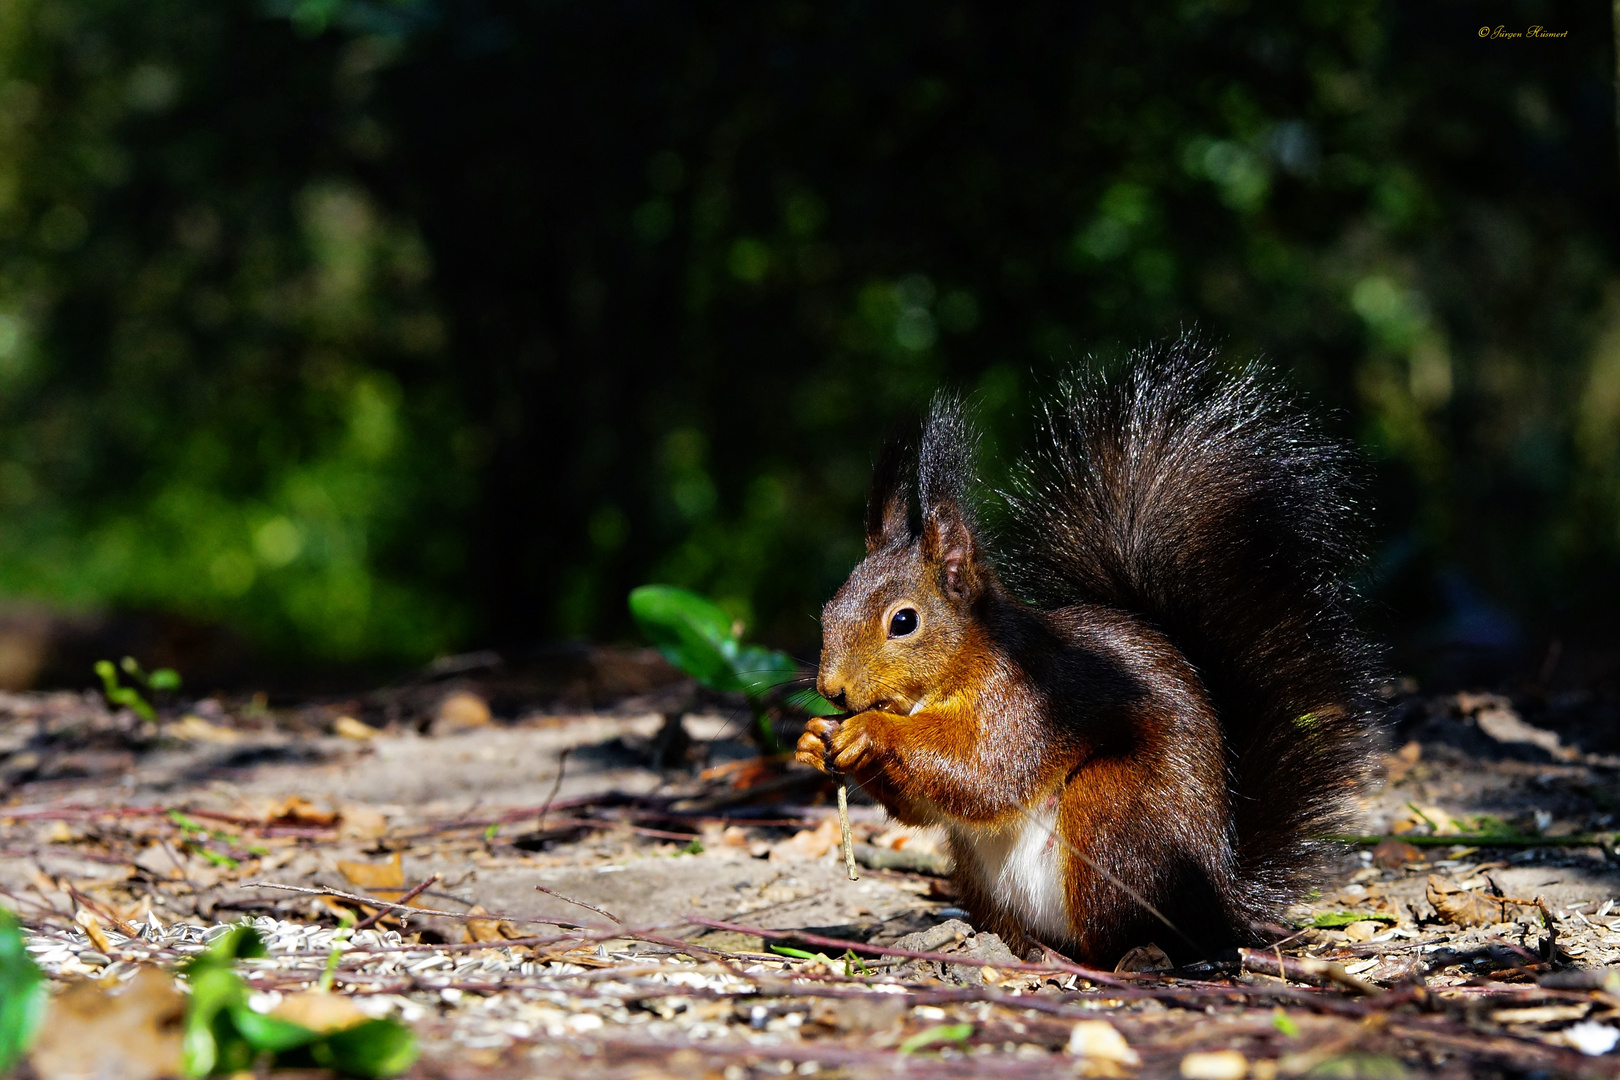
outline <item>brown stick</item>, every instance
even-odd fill
[[[848,878],[851,882],[859,880],[854,855],[851,825],[849,820],[847,794],[848,790],[848,783],[840,783],[837,790],[837,803],[842,847]]]
[[[396,902],[401,905],[406,905],[441,878],[440,874],[434,873],[400,897]],[[355,925],[354,930],[356,931],[368,928],[378,921],[385,913],[382,908]]]
[[[504,921],[529,925],[554,925],[565,929],[590,930],[590,926],[549,917],[538,918],[487,912],[475,914],[416,907],[361,894],[350,893],[330,888],[314,888],[267,882],[245,882],[238,887],[274,889],[316,896],[327,896],[372,906],[405,911],[409,913],[464,920]]]
[[[965,956],[885,947],[797,931],[772,930],[725,922],[694,915],[685,917],[687,922],[719,930],[748,934],[771,940],[792,939],[826,947],[973,967],[994,967],[999,970],[1052,974],[1059,971],[1071,974],[1105,985],[1127,987],[1132,985],[1128,980],[1057,958],[1046,964],[994,961]]]
[[[1373,996],[1382,992],[1379,987],[1347,973],[1342,964],[1310,958],[1285,957],[1278,953],[1245,948],[1239,950],[1243,970],[1315,985],[1335,984],[1363,995]]]
[[[599,913],[616,924],[623,926],[622,920],[605,909],[596,905],[567,896],[557,891],[542,885],[535,885],[536,890],[571,904]]]

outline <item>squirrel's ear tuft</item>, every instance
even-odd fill
[[[977,581],[977,550],[971,528],[956,505],[937,505],[925,518],[922,541],[922,551],[925,558],[939,567],[943,588],[948,595],[957,600],[967,599],[975,589]]]
[[[878,458],[868,496],[866,520],[866,550],[869,555],[892,546],[911,541],[909,489],[904,476],[909,447],[904,439],[897,436],[887,440]]]
[[[922,545],[924,557],[940,566],[947,593],[959,599],[969,596],[977,579],[977,542],[968,491],[973,478],[978,438],[960,399],[943,395],[934,399],[924,428],[918,464],[919,484],[924,523]]]

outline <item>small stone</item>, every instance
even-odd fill
[[[1137,1067],[1140,1063],[1140,1057],[1129,1045],[1117,1029],[1106,1020],[1084,1020],[1076,1023],[1072,1029],[1067,1046],[1068,1052],[1075,1056]]]
[[[1384,923],[1374,920],[1364,920],[1351,923],[1343,927],[1343,931],[1352,942],[1363,943],[1370,941],[1384,930]]]
[[[1234,1050],[1189,1053],[1181,1060],[1180,1073],[1187,1080],[1242,1080],[1249,1072],[1249,1062],[1243,1054]]]
[[[1612,1026],[1592,1021],[1582,1021],[1563,1031],[1563,1036],[1569,1045],[1584,1055],[1595,1056],[1606,1054],[1615,1048],[1616,1044],[1620,1042],[1620,1030]]]

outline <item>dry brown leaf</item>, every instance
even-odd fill
[[[490,726],[492,722],[491,712],[486,701],[477,694],[466,691],[457,691],[447,696],[439,705],[432,727],[433,734],[438,735],[450,734]]]
[[[94,982],[74,982],[51,1002],[44,1026],[30,1058],[39,1080],[153,1080],[180,1075],[181,1032],[187,999],[177,992],[170,976],[155,968],[143,968],[115,995]]]
[[[293,795],[271,803],[264,815],[267,824],[313,827],[330,827],[337,821],[337,813],[321,809],[304,797]]]
[[[487,914],[487,910],[481,905],[475,905],[467,911],[468,918],[464,925],[466,942],[497,942],[521,936],[510,923],[494,919],[478,918],[471,917]]]
[[[162,733],[168,737],[191,741],[225,744],[239,741],[240,737],[239,733],[230,728],[214,724],[197,715],[187,715],[179,721],[166,725]]]
[[[341,805],[338,816],[340,835],[346,838],[363,839],[374,839],[385,835],[388,830],[387,816],[379,809],[361,804],[350,803]]]
[[[1429,875],[1426,892],[1426,897],[1441,920],[1461,927],[1482,926],[1512,921],[1529,906],[1508,899],[1495,897],[1478,891],[1459,889],[1437,875]]]
[[[364,863],[339,860],[336,864],[338,869],[351,884],[359,888],[373,890],[396,890],[405,888],[405,884],[401,853],[396,850],[388,863]]]
[[[1390,837],[1381,841],[1372,851],[1373,860],[1376,865],[1388,868],[1398,868],[1411,863],[1424,861],[1425,857],[1421,849],[1409,843]]]
[[[101,925],[100,919],[88,909],[82,907],[74,914],[74,920],[85,932],[87,936],[97,950],[105,954],[110,952],[111,946]]]
[[[835,819],[828,817],[815,830],[800,830],[786,841],[776,846],[773,851],[792,857],[814,859],[822,858],[839,842],[840,836],[838,824]]]
[[[1140,973],[1147,973],[1171,970],[1175,966],[1166,953],[1155,944],[1149,943],[1132,949],[1121,958],[1114,970],[1119,973],[1135,972]]]
[[[355,1026],[370,1018],[349,998],[329,993],[309,992],[289,995],[272,1011],[271,1015],[319,1032],[335,1031]]]
[[[360,741],[369,740],[377,734],[376,729],[351,716],[343,715],[334,720],[333,729],[335,734],[345,738]]]
[[[1582,1019],[1590,1010],[1592,1004],[1583,1002],[1563,1005],[1546,1005],[1521,1008],[1499,1009],[1491,1013],[1492,1022],[1502,1024],[1538,1024],[1563,1022]]]

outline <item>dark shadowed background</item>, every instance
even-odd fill
[[[943,385],[974,394],[996,454],[1023,438],[1031,392],[1064,368],[1195,327],[1235,360],[1261,355],[1366,451],[1373,530],[1372,615],[1412,671],[1471,656],[1547,672],[1581,646],[1609,643],[1620,569],[1620,283],[1612,30],[1605,4],[1306,2],[1041,3],[548,0],[7,0],[0,4],[0,593],[0,683],[87,682],[88,671],[51,665],[64,640],[222,671],[221,653],[313,667],[413,664],[463,649],[634,638],[623,599],[632,585],[661,580],[711,593],[761,640],[813,656],[819,606],[857,558],[865,475],[881,437]],[[1564,37],[1481,37],[1540,25]]]

